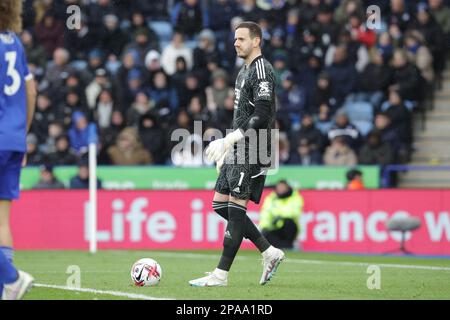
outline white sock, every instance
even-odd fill
[[[228,275],[228,271],[223,270],[216,268],[213,273],[220,279],[222,280],[226,280]]]

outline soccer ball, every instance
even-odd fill
[[[162,271],[161,267],[155,260],[148,258],[143,258],[134,263],[131,269],[131,278],[135,286],[154,286],[159,283],[162,276]]]

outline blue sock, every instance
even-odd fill
[[[16,269],[12,263],[13,253],[13,249],[9,247],[0,247],[0,295],[3,290],[3,284],[8,284],[13,282],[17,280],[18,274]]]

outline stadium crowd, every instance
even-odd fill
[[[194,120],[202,121],[203,132],[215,127],[224,132],[230,126],[233,115],[234,81],[242,62],[236,58],[234,47],[234,27],[243,20],[257,21],[263,28],[264,55],[273,65],[278,78],[277,97],[277,126],[280,130],[280,160],[281,164],[324,165],[386,164],[408,162],[412,151],[414,112],[432,103],[433,92],[439,85],[450,37],[450,9],[447,0],[416,1],[394,0],[365,1],[359,0],[328,1],[324,0],[114,0],[25,0],[24,29],[21,36],[38,89],[37,108],[31,132],[27,138],[29,165],[73,165],[79,163],[87,151],[90,128],[95,127],[99,134],[99,163],[119,165],[170,164],[178,166],[199,166],[205,164],[202,153],[205,142],[193,129]],[[177,128],[185,128],[193,134],[187,142],[191,147],[172,155],[171,132]],[[375,3],[381,10],[381,24],[374,30],[367,25],[366,7]],[[78,5],[81,10],[80,26],[71,29],[67,8],[71,5]]]

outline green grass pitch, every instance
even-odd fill
[[[286,252],[287,260],[281,264],[277,274],[265,287],[258,284],[262,269],[260,255],[253,251],[240,251],[230,272],[228,287],[212,288],[202,288],[190,287],[187,282],[191,279],[202,276],[204,272],[214,270],[219,258],[219,251],[100,251],[94,255],[80,251],[17,251],[15,260],[18,267],[31,273],[39,286],[34,288],[26,295],[25,299],[100,299],[164,298],[179,299],[218,299],[222,300],[247,299],[267,300],[280,299],[450,299],[450,259],[436,259],[412,257],[384,256],[367,256],[315,253]],[[162,280],[157,287],[135,287],[131,284],[130,269],[134,261],[144,257],[153,258],[159,262],[163,270]],[[73,271],[66,273],[71,265],[79,266],[82,291],[65,290],[68,278],[74,275]],[[372,274],[368,272],[368,265],[377,265],[380,271],[380,289],[368,289],[367,284],[368,279]]]

